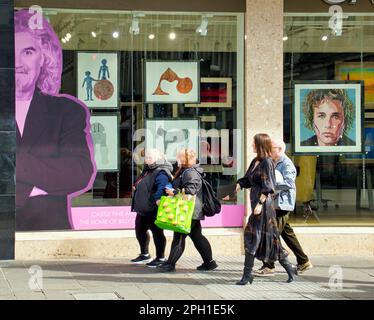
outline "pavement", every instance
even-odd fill
[[[200,272],[195,269],[201,262],[196,252],[196,257],[183,257],[178,264],[176,273],[160,273],[143,265],[132,265],[128,259],[82,259],[31,261],[0,261],[0,300],[196,300],[276,300],[280,299],[293,300],[374,300],[374,257],[326,256],[311,256],[314,268],[300,274],[295,282],[286,284],[287,275],[278,263],[275,276],[255,279],[252,285],[238,286],[234,283],[241,278],[244,256],[217,256],[216,260],[219,266],[215,271]],[[260,267],[260,262],[256,261],[255,268]]]

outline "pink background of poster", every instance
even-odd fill
[[[136,213],[131,212],[131,206],[124,206],[120,207],[72,207],[72,214],[73,230],[97,230],[120,229],[134,229]],[[237,227],[242,226],[242,224],[244,213],[244,205],[223,205],[221,213],[212,217],[208,217],[202,222],[202,226],[207,227]]]

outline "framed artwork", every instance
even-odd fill
[[[118,53],[110,52],[77,52],[77,93],[78,99],[82,100],[89,108],[102,109],[119,109],[119,67],[118,69],[119,59]]]
[[[200,104],[186,104],[185,107],[211,107],[232,108],[232,78],[201,78],[200,83]]]
[[[363,142],[363,134],[362,130],[363,116],[362,106],[363,106],[363,81],[298,81],[293,83],[293,113],[292,122],[293,152],[296,154],[315,154],[313,155],[326,154],[361,153],[364,147]]]
[[[156,149],[166,156],[168,161],[175,162],[177,153],[180,149],[187,148],[194,150],[197,156],[199,155],[199,119],[185,119],[181,120],[173,119],[168,120],[160,119],[146,119],[146,137],[145,141],[146,145],[145,149]]]
[[[97,167],[97,171],[106,172],[112,172],[119,171],[119,114],[115,113],[111,114],[94,114],[90,116],[91,131],[93,142],[95,159]]]
[[[365,157],[365,162],[373,164],[374,162],[374,123],[366,122],[368,123],[365,123],[364,133]],[[362,164],[363,154],[354,154],[350,155],[348,154],[344,156],[344,160],[341,162],[352,163],[357,163]]]
[[[200,72],[199,61],[152,61],[144,60],[144,83],[145,103],[200,103]]]
[[[365,109],[374,109],[374,62],[364,62],[361,66],[361,62],[340,62],[335,65],[335,80],[347,80],[345,81],[353,80],[359,80],[364,81],[364,93],[365,91],[364,105]]]

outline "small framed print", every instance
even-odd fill
[[[115,52],[77,52],[77,97],[82,101],[91,109],[119,109],[119,55]]]
[[[145,103],[172,103],[200,103],[200,72],[199,61],[154,61],[144,60],[144,81]]]
[[[91,132],[93,142],[95,159],[98,172],[112,172],[119,171],[119,113],[105,114],[94,114],[90,116]]]
[[[201,78],[200,85],[200,104],[185,104],[186,107],[207,107],[232,108],[232,78]]]

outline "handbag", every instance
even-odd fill
[[[156,218],[155,223],[159,228],[185,234],[189,234],[191,230],[191,225],[193,214],[194,213],[196,196],[187,195],[183,192],[173,196],[161,196],[160,203],[158,209]]]

